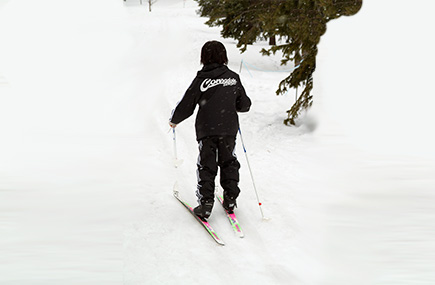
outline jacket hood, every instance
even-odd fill
[[[214,63],[215,64],[205,65],[199,72],[198,70],[197,76],[201,78],[216,78],[218,77],[229,70],[227,66],[222,64],[218,64]]]

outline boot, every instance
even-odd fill
[[[229,194],[224,193],[223,205],[224,209],[228,211],[230,213],[232,213],[235,207],[237,207],[236,198],[233,196],[227,195]]]
[[[213,200],[208,200],[210,201],[206,201],[202,202],[201,200],[201,204],[193,209],[193,212],[200,218],[204,220],[208,219],[211,214],[214,202]]]

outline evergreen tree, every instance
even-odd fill
[[[277,37],[286,43],[261,50],[263,55],[269,55],[280,50],[284,56],[280,64],[284,65],[289,61],[294,61],[296,65],[294,71],[287,77],[280,82],[276,95],[283,94],[290,88],[296,88],[303,85],[304,89],[301,95],[290,109],[284,123],[288,125],[294,123],[301,111],[310,107],[313,101],[311,91],[313,87],[313,75],[316,64],[317,46],[321,37],[326,31],[327,22],[342,16],[350,16],[356,14],[362,6],[362,0],[196,0],[200,5],[199,14],[210,19],[205,23],[211,26],[222,26],[221,35],[225,38],[233,38],[237,40],[237,47],[243,52],[248,48],[246,47],[260,39]]]
[[[270,0],[232,0],[228,1],[216,0],[197,0],[200,6],[199,14],[204,17],[210,17],[206,23],[210,26],[222,26],[221,34],[225,38],[233,38],[238,41],[237,45],[243,53],[249,44],[252,44],[259,39],[273,38],[274,34],[271,30],[266,30],[270,26],[269,22],[273,20],[272,15],[267,13],[276,10],[270,5],[274,5],[278,1]]]

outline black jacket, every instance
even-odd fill
[[[252,104],[244,89],[237,74],[224,65],[218,64],[205,65],[200,71],[199,71],[182,99],[177,105],[170,120],[172,123],[177,124],[181,122],[192,115],[197,105],[199,106],[195,124],[197,139],[198,141],[205,137],[212,136],[236,136],[239,126],[239,124],[237,112],[247,112]]]

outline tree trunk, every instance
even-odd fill
[[[274,45],[272,46],[276,45],[276,36],[273,36],[269,38],[269,45]]]

